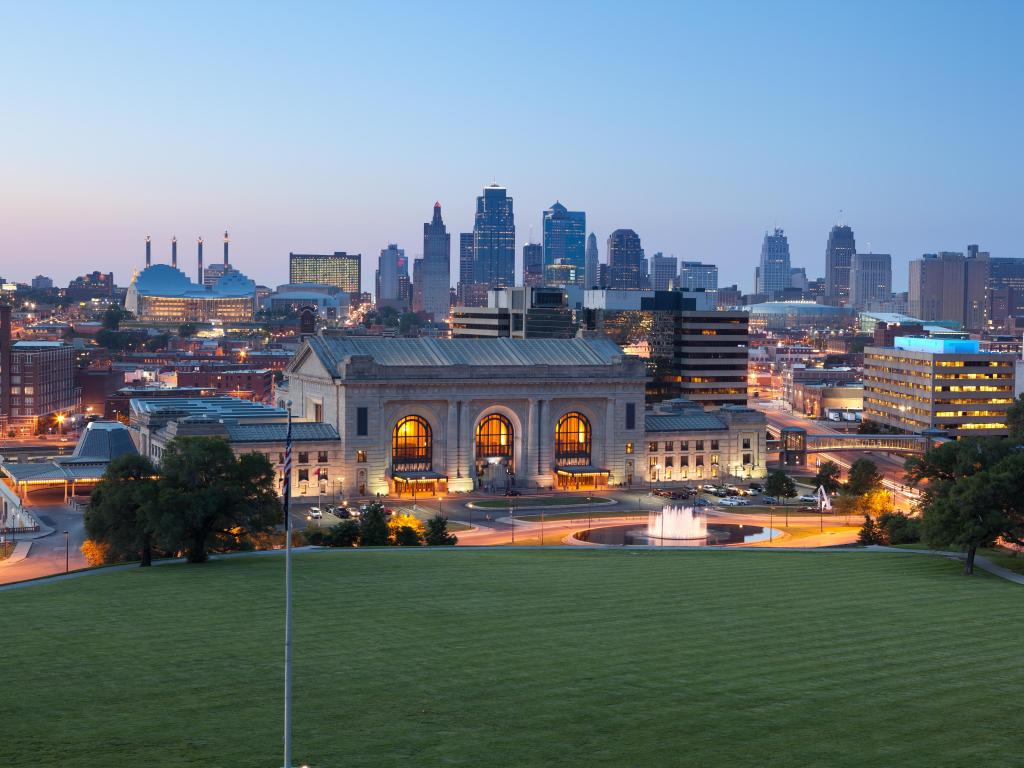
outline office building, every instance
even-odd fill
[[[670,290],[679,287],[679,279],[678,262],[675,256],[664,256],[660,251],[651,258],[650,265],[650,287],[654,290]]]
[[[989,273],[987,289],[989,294],[989,308],[988,315],[990,327],[1006,327],[1009,318],[1024,315],[1024,258],[989,258]]]
[[[849,304],[856,309],[862,309],[890,301],[892,297],[892,281],[891,258],[889,254],[857,253],[851,258],[849,289]]]
[[[92,299],[109,299],[113,297],[115,286],[113,273],[103,273],[96,270],[88,274],[73,279],[66,290],[66,297],[74,302],[88,301]]]
[[[375,299],[378,307],[389,306],[399,309],[407,309],[409,305],[409,279],[408,264],[404,249],[398,248],[397,244],[392,243],[380,252],[378,268],[375,274]]]
[[[423,226],[423,256],[415,261],[413,269],[412,307],[414,311],[426,313],[437,323],[445,322],[448,316],[450,305],[450,279],[451,243],[450,236],[443,221],[440,202],[435,202],[432,219]]]
[[[706,264],[696,261],[680,261],[678,272],[678,287],[682,290],[687,291],[706,290],[710,291],[718,289],[718,267],[713,264]]]
[[[967,258],[962,252],[940,252],[936,254],[925,254],[922,258],[911,261],[909,271],[909,314],[923,320],[954,321],[969,330],[979,330],[987,326],[987,303],[986,290],[989,280],[989,253],[977,252],[976,248]]]
[[[827,242],[826,251],[826,270],[825,274],[827,303],[839,306],[844,306],[849,303],[850,287],[850,275],[852,259],[856,251],[855,237],[852,228],[847,225],[836,224],[830,231]]]
[[[50,278],[42,275],[38,275],[31,280],[31,288],[34,290],[49,290],[53,288],[53,280]]]
[[[788,241],[782,228],[775,228],[772,233],[766,233],[763,240],[759,264],[755,274],[755,294],[764,294],[770,300],[774,300],[776,294],[791,285],[791,267]]]
[[[335,286],[352,295],[358,295],[362,292],[361,285],[361,255],[335,251],[333,254],[289,254],[289,283],[310,283]]]
[[[534,287],[540,287],[544,285],[544,275],[543,246],[539,243],[529,243],[523,246],[523,273],[524,277],[523,282],[525,286]]]
[[[477,197],[477,201],[473,235],[473,263],[472,282],[492,288],[497,287],[510,287],[515,285],[515,229],[513,207],[513,198],[509,197],[505,188],[497,184],[491,184],[483,190],[483,194]]]
[[[562,289],[547,287],[516,287],[514,288],[492,289],[488,292],[488,303],[486,307],[460,307],[453,310],[451,317],[451,331],[454,338],[570,338],[576,334],[572,314],[568,307],[566,294]]]
[[[584,288],[588,289],[597,287],[599,284],[598,280],[599,258],[597,239],[595,233],[590,233],[587,238],[587,242],[585,258],[585,265]]]
[[[938,429],[953,437],[1004,436],[1008,434],[1006,413],[1014,398],[1015,355],[1011,353],[982,352],[978,340],[895,337],[893,347],[867,347],[864,354],[864,419],[906,432],[919,434],[928,429]]]
[[[608,287],[614,289],[645,289],[649,287],[644,253],[639,236],[631,229],[617,229],[609,235],[607,243]]]
[[[802,294],[806,292],[808,287],[808,281],[805,267],[791,267],[790,272],[790,288],[800,292],[801,295],[796,298],[803,298]]]
[[[572,274],[577,285],[583,285],[585,273],[586,225],[585,213],[581,211],[570,211],[557,200],[551,207],[543,212],[542,226],[543,230],[543,255],[545,270],[551,265],[561,265],[559,273],[563,275]]]

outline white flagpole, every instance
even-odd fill
[[[284,768],[292,768],[291,749],[291,690],[292,642],[292,602],[291,551],[292,547],[291,536],[290,507],[292,463],[292,418],[291,409],[292,403],[289,399],[287,403],[287,426],[284,471],[284,508],[286,541],[285,576],[285,656],[284,679]]]

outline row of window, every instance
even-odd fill
[[[305,464],[309,463],[309,459],[310,453],[305,451],[300,451],[296,453],[298,464]],[[324,464],[329,462],[328,451],[317,451],[316,460],[318,464]],[[285,457],[284,453],[278,453],[278,464],[284,465]]]
[[[659,450],[659,442],[648,442],[648,453],[657,453]],[[689,451],[690,440],[679,440],[679,451]],[[672,452],[674,449],[675,441],[664,441],[664,452]],[[705,440],[701,439],[695,441],[695,451],[704,451]],[[714,439],[710,441],[710,450],[716,451],[719,450],[719,440]],[[745,449],[750,449],[750,438],[743,439]]]

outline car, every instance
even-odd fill
[[[652,490],[652,495],[662,497],[670,497],[671,492],[666,489],[658,488]]]
[[[765,495],[762,499],[763,503],[766,504],[773,505],[779,503],[777,499],[773,496]]]
[[[521,495],[520,491],[516,489],[507,489],[505,492],[505,496],[512,497],[516,497]]]
[[[749,487],[753,492],[759,493],[763,491],[764,489],[763,485],[759,483],[751,483]]]
[[[701,497],[697,497],[694,501],[694,506],[710,506],[713,504],[709,501]]]
[[[708,484],[704,484],[706,485],[699,486],[699,490],[708,493],[713,493],[716,489],[714,485]]]
[[[816,495],[809,494],[805,494],[798,497],[797,501],[808,504],[815,503],[819,500]]]
[[[671,499],[688,499],[692,495],[691,492],[682,490],[671,491],[670,496]]]
[[[751,503],[745,499],[738,498],[734,499],[734,500],[737,506],[747,506]]]
[[[727,497],[718,502],[720,506],[726,506],[730,507],[739,506],[740,502],[735,498],[731,497]]]
[[[307,514],[306,517],[307,520],[319,520],[323,519],[323,512],[320,508],[316,507],[312,507]]]

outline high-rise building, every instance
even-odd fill
[[[599,255],[596,234],[590,233],[587,240],[585,259],[585,266],[584,287],[589,289],[596,287],[598,284]]]
[[[631,229],[617,229],[609,235],[607,244],[608,282],[610,289],[643,289],[647,287],[646,261],[640,239],[636,232]]]
[[[31,280],[31,288],[34,290],[48,290],[53,288],[53,280],[46,276],[38,275]]]
[[[534,287],[541,287],[544,283],[543,246],[539,243],[528,243],[523,246],[523,282],[525,286]]]
[[[889,254],[857,253],[851,258],[849,304],[857,309],[865,309],[871,305],[891,301],[892,291],[891,257]]]
[[[976,330],[985,328],[987,311],[986,288],[989,278],[989,253],[975,250],[967,259],[962,252],[944,252],[923,255],[921,259],[911,260],[909,271],[909,313],[920,320],[941,320],[961,323],[965,329]]]
[[[713,264],[707,264],[695,261],[682,261],[679,265],[678,285],[683,291],[708,290],[718,290],[718,267]]]
[[[1016,356],[1011,353],[982,352],[978,340],[896,337],[892,347],[867,347],[864,352],[864,418],[905,432],[920,433],[926,429],[939,429],[954,437],[1004,436],[1008,434],[1006,412],[1014,400],[1014,367]]]
[[[679,286],[678,260],[673,256],[666,257],[659,251],[652,258],[650,264],[650,276],[651,288],[655,290],[671,290]]]
[[[989,312],[990,324],[1001,326],[1011,317],[1024,314],[1024,258],[990,258],[989,263],[989,276],[987,289],[989,294]]]
[[[791,267],[790,272],[790,287],[805,293],[808,286],[808,281],[805,267]]]
[[[289,283],[311,283],[335,286],[350,294],[357,295],[361,292],[361,255],[335,251],[333,254],[289,254]],[[216,265],[212,265],[205,270],[207,274]]]
[[[442,218],[440,202],[436,202],[434,207],[432,221],[424,224],[423,245],[423,257],[414,264],[414,309],[429,314],[435,322],[443,322],[449,314],[451,244],[450,237]]]
[[[555,264],[563,268],[559,272],[571,272],[577,285],[582,285],[585,281],[586,218],[583,211],[570,211],[557,200],[549,209],[543,212],[543,257],[545,270]]]
[[[527,286],[488,290],[488,302],[486,307],[464,307],[453,310],[451,322],[452,336],[458,338],[493,338],[500,337],[523,338],[571,338],[575,333],[572,313],[568,307],[566,293],[558,288]]]
[[[402,298],[401,277],[404,276],[408,280],[408,266],[404,250],[393,243],[381,250],[376,275],[375,298],[379,306],[382,302],[399,302]]]
[[[775,228],[773,232],[765,234],[761,250],[760,263],[756,270],[755,283],[755,293],[767,296],[769,301],[773,300],[777,292],[782,291],[791,285],[791,270],[789,245],[783,229]]]
[[[849,303],[850,287],[850,272],[852,259],[857,250],[853,231],[850,226],[838,224],[832,227],[828,237],[826,249],[826,297],[827,303],[841,306]]]
[[[512,197],[508,197],[506,188],[494,183],[485,188],[482,195],[478,196],[473,234],[473,282],[491,287],[511,287],[515,285],[515,229]]]
[[[474,238],[473,233],[460,233],[459,242],[459,285],[472,285],[475,281],[474,268],[474,251],[473,244]],[[460,297],[462,292],[460,289]]]

